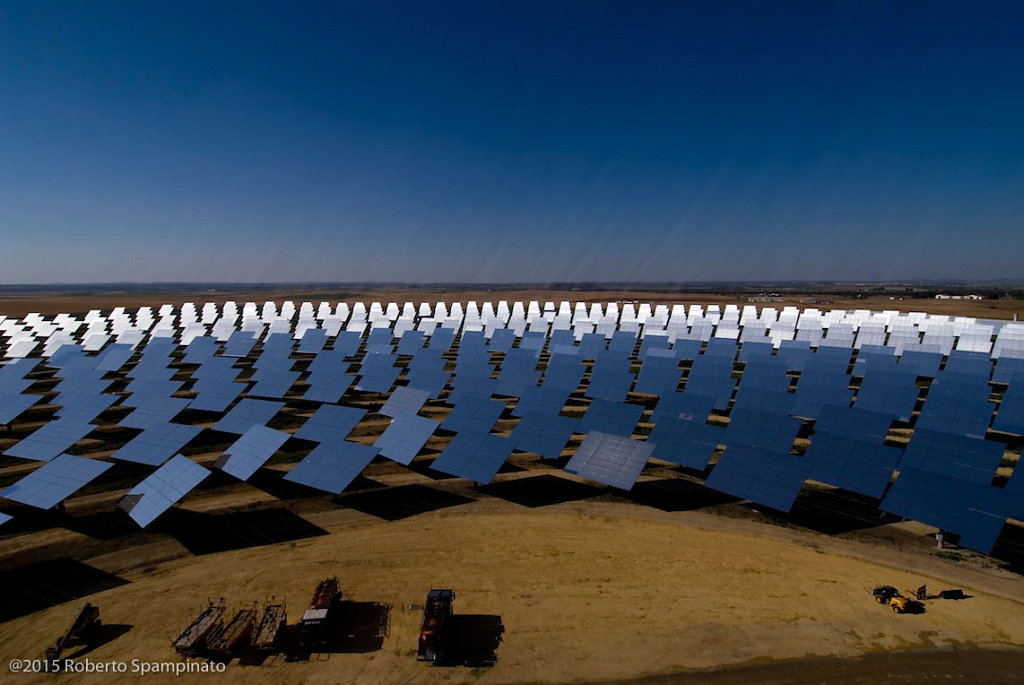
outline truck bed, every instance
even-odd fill
[[[210,636],[207,642],[207,650],[213,653],[225,654],[230,652],[242,639],[249,636],[256,618],[256,610],[249,608],[238,611],[229,623]]]
[[[287,620],[285,604],[275,604],[266,606],[262,615],[252,634],[252,647],[258,651],[269,651],[274,648],[279,632]]]
[[[207,637],[221,621],[226,608],[222,605],[216,605],[210,604],[173,643],[176,651],[185,655],[194,653],[204,645]]]

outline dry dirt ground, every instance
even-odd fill
[[[233,659],[223,674],[203,676],[217,681],[330,683],[481,682],[499,683],[653,680],[649,682],[702,682],[713,675],[719,682],[808,682],[809,673],[827,674],[836,662],[819,659],[920,649],[986,647],[1004,650],[1024,647],[1024,597],[1019,576],[1000,569],[956,564],[892,547],[693,511],[666,512],[630,503],[570,502],[532,509],[495,498],[391,521],[349,509],[329,509],[305,517],[328,534],[274,545],[173,559],[131,568],[131,552],[90,558],[90,565],[118,574],[129,583],[88,597],[114,627],[111,639],[85,656],[93,660],[177,661],[170,643],[207,597],[225,597],[232,607],[276,595],[287,599],[293,623],[319,578],[337,574],[350,604],[342,608],[360,616],[345,625],[331,652],[292,661],[281,656],[248,666]],[[433,667],[414,660],[420,604],[429,587],[456,588],[456,609],[481,648],[497,656],[492,666]],[[82,603],[81,599],[0,624],[0,659],[39,657]],[[864,588],[884,583],[910,589],[926,582],[931,591],[962,587],[969,599],[927,601],[924,614],[899,616],[874,603]],[[974,662],[995,671],[990,683],[1024,678],[1024,651],[988,653],[970,650],[953,654],[954,666]],[[871,673],[921,674],[921,663],[951,674],[926,655],[915,664],[852,660]],[[686,671],[744,664],[740,670],[686,675]],[[103,682],[131,677],[75,676],[75,682]],[[7,682],[43,682],[53,677],[20,675]],[[832,682],[853,681],[855,669],[835,673]],[[146,681],[173,681],[175,676],[149,676]],[[201,510],[202,498],[189,503]]]

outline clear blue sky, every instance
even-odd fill
[[[866,2],[428,2],[304,3],[0,1],[0,282],[207,281],[598,281],[967,279],[1024,277],[1024,3]]]

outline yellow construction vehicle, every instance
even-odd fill
[[[902,595],[898,594],[890,598],[889,605],[894,613],[902,614],[908,611],[912,600]]]
[[[871,591],[877,603],[889,606],[896,613],[906,613],[910,608],[912,600],[902,595],[896,587],[887,586],[877,586]]]

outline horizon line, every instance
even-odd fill
[[[340,287],[385,288],[432,288],[559,289],[572,289],[638,287],[680,288],[689,287],[732,286],[861,286],[1019,286],[1024,285],[1024,279],[932,279],[873,280],[818,280],[814,279],[762,280],[733,280],[729,279],[682,281],[535,281],[510,282],[490,281],[271,281],[106,281],[15,283],[0,283],[0,291],[7,289],[23,289],[145,287],[162,288],[186,286],[197,287],[295,287],[332,288]]]

